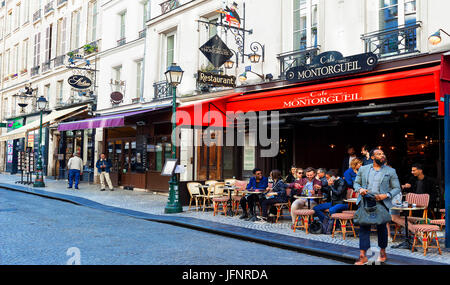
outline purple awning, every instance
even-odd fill
[[[88,129],[103,128],[120,127],[125,126],[125,119],[132,116],[139,115],[165,108],[166,107],[159,107],[155,108],[137,111],[117,114],[104,116],[93,118],[72,122],[65,123],[61,123],[58,128],[58,131],[71,131]]]

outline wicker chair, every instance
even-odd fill
[[[222,206],[222,209],[225,215],[227,215],[227,203],[229,199],[229,197],[225,195],[224,190],[225,183],[221,182],[217,182],[219,183],[214,184],[214,189],[212,197],[214,211],[213,215],[215,216],[219,209],[219,206]]]
[[[339,233],[338,232],[342,233],[344,241],[346,238],[346,234],[349,233],[353,233],[353,234],[356,239],[356,234],[354,228],[353,221],[352,221],[354,216],[353,214],[337,213],[331,216],[331,219],[335,220],[334,221],[333,226],[332,237],[334,238],[335,233]],[[336,225],[338,220],[339,220],[341,228],[340,230],[336,230]],[[347,227],[349,223],[352,231],[348,230],[347,232]]]
[[[437,248],[440,255],[442,255],[442,253],[437,235],[436,233],[439,231],[439,226],[434,225],[422,224],[413,224],[409,223],[409,229],[415,233],[414,240],[412,248],[413,253],[416,247],[422,247],[424,251],[424,255],[425,257],[429,248]],[[436,243],[436,246],[430,246],[434,239]]]
[[[201,192],[199,186],[201,186],[201,184],[196,182],[191,182],[187,184],[188,191],[190,196],[189,208],[187,209],[189,210],[191,209],[192,201],[195,201],[196,211],[198,211],[201,206],[201,200],[203,200],[205,196]]]
[[[280,216],[283,216],[290,217],[291,207],[291,202],[289,201],[286,203],[280,203],[274,204],[277,210],[277,214],[276,218],[275,223],[278,223]],[[291,189],[287,188],[289,189],[286,189],[286,193],[287,197],[289,197],[291,193]],[[288,210],[288,214],[282,214],[283,209],[284,209]]]
[[[232,196],[232,205],[233,209],[232,209],[236,216],[238,214],[240,201],[243,196],[240,192],[245,190],[247,186],[248,182],[246,181],[241,181],[237,180],[234,185],[235,185],[236,188]]]
[[[313,210],[302,209],[294,212],[297,217],[293,227],[294,232],[296,232],[296,229],[299,228],[304,228],[306,233],[307,234],[308,234],[308,230],[310,222],[310,221],[313,217],[315,213],[315,211]],[[299,219],[301,219],[301,225],[298,225]]]
[[[419,207],[425,207],[422,218],[416,217],[412,217],[412,212],[410,211],[408,219],[409,222],[414,223],[418,221],[425,220],[426,224],[428,220],[428,212],[429,194],[420,194],[408,193],[406,196],[406,201],[410,204],[415,204]],[[399,218],[394,216],[393,221],[395,224],[395,229],[393,240],[395,242],[398,233],[401,228],[405,226],[405,224],[404,219]]]

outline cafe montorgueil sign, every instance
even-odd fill
[[[311,64],[294,67],[290,69],[286,72],[286,80],[297,83],[302,82],[311,81],[328,78],[359,73],[372,71],[376,66],[378,62],[378,59],[376,55],[372,53],[366,53],[348,57],[344,57],[340,52],[332,51],[320,54],[311,60]]]

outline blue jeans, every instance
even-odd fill
[[[360,250],[362,250],[367,251],[370,247],[370,242],[371,226],[360,226],[359,236],[360,238]],[[386,249],[388,245],[388,241],[387,224],[383,224],[378,226],[377,225],[378,242],[378,246],[382,249]]]
[[[69,187],[72,188],[74,180],[75,180],[75,188],[78,188],[78,186],[80,178],[80,170],[71,169],[70,171],[69,169]]]
[[[348,210],[348,204],[337,204],[333,206],[332,205],[331,201],[330,203],[326,203],[318,205],[312,209],[316,212],[315,213],[319,218],[322,223],[326,216],[324,212],[325,210],[329,209],[329,214],[330,216],[336,213],[339,213],[343,211]]]

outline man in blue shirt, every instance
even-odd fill
[[[249,194],[240,199],[240,204],[243,210],[243,215],[239,218],[242,219],[251,219],[256,216],[254,210],[255,203],[259,200],[259,196],[255,194]],[[263,177],[261,169],[257,168],[253,170],[254,177],[250,178],[250,180],[247,186],[246,190],[251,191],[257,191],[255,190],[265,191],[268,187],[268,177]],[[250,213],[250,218],[247,213],[247,203]]]

